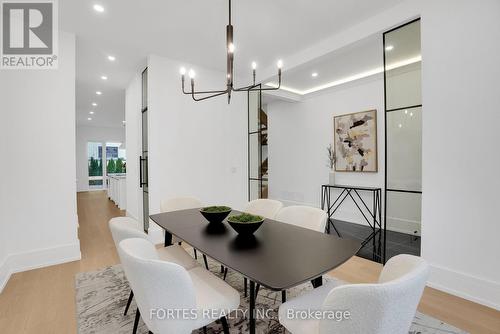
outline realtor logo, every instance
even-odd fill
[[[40,0],[35,2],[23,1],[14,1],[2,0],[1,5],[1,57],[0,68],[5,69],[53,69],[57,68],[57,44],[58,40],[57,29],[57,4],[55,0]]]

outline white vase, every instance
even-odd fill
[[[329,185],[335,185],[335,173],[333,170],[329,172]]]

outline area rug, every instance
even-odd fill
[[[99,334],[116,333],[131,334],[132,330],[136,308],[135,302],[131,305],[127,316],[122,316],[129,295],[130,289],[120,264],[92,272],[80,273],[76,275],[76,306],[78,330],[78,334]],[[281,294],[264,289],[260,289],[256,302],[256,310],[270,310],[265,319],[258,319],[256,323],[256,332],[260,334],[280,334],[287,333],[277,320],[278,310],[281,303]],[[410,330],[409,334],[447,334],[453,333],[466,334],[465,332],[427,315],[417,312]],[[241,275],[233,271],[229,271],[225,281],[241,292],[241,309],[248,309],[249,298],[243,297],[243,279]],[[248,333],[248,322],[243,315],[229,320],[231,334],[239,334]],[[287,291],[287,295],[289,299],[304,293],[312,288],[311,284],[304,284]],[[222,327],[217,322],[207,326],[207,334],[222,333]],[[215,275],[220,275],[220,265],[209,259],[209,268]],[[138,331],[139,334],[147,334],[148,330],[141,319]],[[333,280],[335,279],[325,275],[323,280]],[[202,334],[203,330],[196,330],[194,334]]]

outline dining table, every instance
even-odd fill
[[[294,225],[269,219],[265,219],[259,229],[252,235],[239,235],[225,220],[221,223],[209,223],[201,214],[199,209],[188,209],[150,215],[151,220],[165,230],[165,246],[172,245],[172,236],[176,237],[218,262],[223,266],[239,273],[245,278],[249,280],[249,304],[248,317],[250,334],[255,334],[255,311],[256,285],[275,291],[285,291],[306,282],[311,282],[315,288],[322,285],[322,275],[340,266],[357,253],[361,246],[361,242],[347,238],[343,238]],[[230,215],[236,215],[242,213],[233,209]]]

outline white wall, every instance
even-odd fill
[[[272,102],[267,105],[269,128],[269,197],[280,200],[288,204],[298,204],[315,206],[320,207],[321,184],[328,183],[329,172],[326,147],[333,142],[333,116],[373,109],[377,109],[378,147],[378,173],[355,173],[339,172],[335,173],[336,183],[384,187],[384,118],[383,83],[381,75],[376,76],[340,87],[321,92],[300,102]],[[351,200],[346,200],[335,217],[342,220],[363,223],[363,218]],[[366,199],[371,201],[371,195],[363,195]]]
[[[150,214],[158,213],[161,199],[182,195],[189,195],[197,197],[207,204],[224,204],[240,209],[247,200],[247,96],[243,93],[235,93],[229,106],[225,96],[196,103],[188,96],[182,94],[180,77],[178,73],[181,63],[157,56],[150,56],[148,65],[149,87],[149,157]],[[200,89],[212,89],[225,84],[225,74],[206,70],[195,67]]]
[[[104,143],[108,142],[121,143],[125,144],[125,127],[107,127],[85,126],[76,126],[76,164],[77,186],[77,191],[80,192],[89,190],[88,179],[88,157],[87,146],[88,142],[99,142]]]
[[[177,196],[194,196],[209,204],[224,204],[240,209],[247,200],[247,101],[246,94],[238,93],[234,95],[229,107],[225,96],[202,102],[194,102],[191,97],[182,94],[180,77],[178,73],[181,63],[154,55],[148,58],[149,130],[149,180],[150,214],[159,213],[161,199]],[[126,93],[127,147],[129,161],[138,161],[141,141],[140,89],[141,83],[138,74],[132,81]],[[138,179],[138,165],[133,168],[128,163],[127,180],[127,193],[129,214],[141,220],[142,200],[136,179]],[[194,67],[197,73],[197,80],[201,86],[210,88],[221,87],[225,81],[225,74]],[[161,241],[159,230],[154,227],[150,231],[154,240]]]
[[[127,145],[127,215],[136,219],[142,222],[142,190],[139,186],[139,164],[138,160],[141,153],[141,104],[141,76],[137,74],[127,88],[125,96],[126,141]]]
[[[497,128],[499,119],[497,112],[500,100],[497,83],[500,72],[497,56],[500,50],[500,2],[493,0],[477,2],[464,0],[420,1],[408,0],[301,52],[285,59],[288,65],[296,65],[366,37],[376,32],[381,32],[418,16],[422,16],[422,82],[423,106],[422,181],[423,191],[422,216],[422,255],[433,266],[429,285],[500,310],[500,267],[498,263],[500,226],[496,210],[500,205],[500,198],[497,193],[500,180],[493,172],[500,163],[496,148],[500,140]],[[274,153],[270,153],[270,164]]]
[[[0,177],[0,232],[3,254],[7,256],[3,266],[0,257],[0,288],[3,287],[11,273],[28,269],[80,259],[79,241],[77,235],[75,139],[75,36],[61,32],[59,43],[59,68],[55,70],[0,70],[0,109],[2,120],[0,124],[0,155],[2,159]]]
[[[499,57],[500,45],[500,2],[493,0],[477,1],[427,0],[422,12],[423,92],[423,175],[422,255],[433,265],[433,273],[430,281],[433,286],[500,309],[500,263],[498,257],[500,253],[500,225],[498,216],[500,179],[497,174],[500,158],[498,151],[500,141],[499,122],[500,94],[498,80],[500,73]]]

